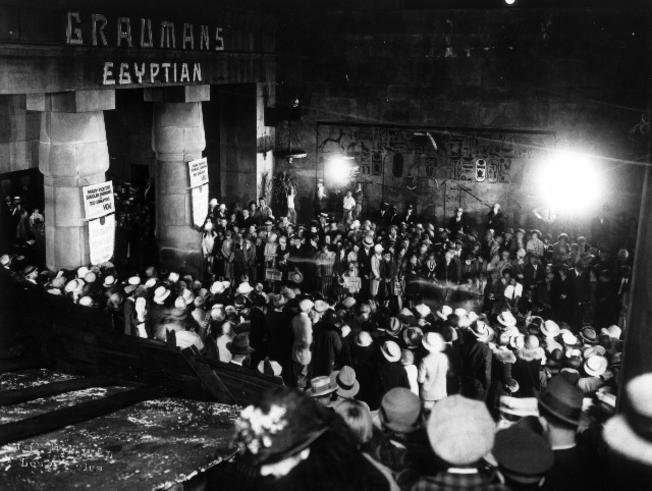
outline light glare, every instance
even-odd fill
[[[595,210],[604,198],[605,185],[601,170],[598,165],[582,154],[571,152],[560,152],[553,155],[541,165],[537,178],[540,195],[546,206],[557,213],[569,216],[578,216],[585,215]]]
[[[331,183],[337,186],[342,186],[348,184],[351,174],[352,167],[348,159],[342,156],[334,156],[327,160],[326,165],[325,172],[328,179]]]

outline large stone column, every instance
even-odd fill
[[[174,91],[146,93],[146,100],[154,100],[152,140],[152,147],[156,155],[155,187],[156,191],[156,224],[161,266],[172,271],[182,271],[197,275],[201,269],[200,231],[192,226],[192,213],[187,162],[200,158],[205,147],[205,136],[201,100],[209,100],[209,86],[180,87]]]
[[[104,122],[103,110],[115,109],[115,91],[82,91],[53,94],[27,95],[26,108],[42,112],[39,142],[39,168],[44,177],[46,252],[46,263],[49,269],[72,269],[89,263],[88,231],[84,217],[84,209],[81,190],[83,186],[99,183],[105,181],[105,173],[109,166],[109,159]]]

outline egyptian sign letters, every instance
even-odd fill
[[[103,14],[97,13],[86,15],[71,11],[66,13],[65,41],[68,46],[85,46],[103,48],[137,49],[141,50],[206,52],[223,51],[225,47],[222,27],[205,24],[183,23],[166,20],[155,21],[142,17],[137,18],[123,17],[110,18]],[[100,78],[102,86],[127,85],[152,85],[202,83],[204,79],[201,62],[192,60],[165,59],[157,60],[145,59],[130,61],[126,55],[123,59],[105,60],[101,67]]]

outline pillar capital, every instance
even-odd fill
[[[27,111],[51,112],[72,113],[94,112],[115,109],[115,89],[103,89],[101,90],[79,90],[67,92],[32,94],[26,94],[25,107]]]

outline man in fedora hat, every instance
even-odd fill
[[[487,343],[490,336],[490,331],[483,319],[479,319],[471,325],[470,329],[460,330],[460,349],[459,353],[460,367],[460,372],[462,387],[462,394],[472,399],[484,400],[487,394],[491,381],[492,351]]]
[[[235,336],[231,342],[227,343],[226,346],[232,356],[229,364],[248,368],[250,356],[255,350],[250,346],[249,337],[248,333],[240,333]]]
[[[547,388],[538,397],[539,412],[545,423],[546,436],[554,454],[554,464],[547,476],[543,488],[547,490],[593,490],[598,489],[597,484],[599,475],[592,457],[584,446],[578,445],[576,438],[582,410],[583,393],[562,374],[554,377],[549,381]]]
[[[385,393],[394,388],[401,387],[409,389],[410,386],[407,374],[400,362],[401,356],[401,350],[398,344],[394,341],[390,340],[386,340],[380,347],[382,358],[380,366],[378,371],[378,375],[380,382],[381,393]]]

